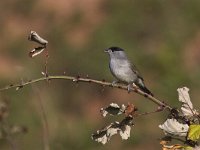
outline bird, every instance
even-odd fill
[[[112,74],[117,80],[118,81],[113,81],[112,84],[113,85],[119,82],[125,83],[128,84],[127,88],[129,93],[131,91],[131,87],[136,86],[145,93],[149,95],[153,96],[152,92],[145,86],[143,77],[142,77],[140,73],[134,64],[131,63],[127,56],[123,48],[113,46],[113,47],[106,48],[104,51],[109,54],[109,67]]]

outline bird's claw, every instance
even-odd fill
[[[113,86],[117,83],[118,83],[118,81],[114,81],[110,84]]]
[[[132,89],[131,90],[131,85],[130,83],[127,87],[128,93],[130,93]]]

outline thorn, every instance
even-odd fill
[[[44,76],[46,76],[46,73],[42,72],[40,73]]]
[[[76,78],[71,81],[76,82],[78,81],[77,78]]]
[[[19,85],[21,86],[16,87],[16,91],[24,87],[22,86],[24,85]]]
[[[79,82],[78,81],[80,77],[79,75],[71,81],[75,82]]]
[[[105,82],[105,79],[102,79],[102,82]]]
[[[66,72],[64,70],[63,75],[66,75]]]
[[[49,75],[47,73],[43,72],[41,72],[42,75],[47,78]]]

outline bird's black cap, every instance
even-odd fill
[[[111,47],[109,48],[108,48],[104,51],[108,51],[109,49],[113,51],[111,52],[118,51],[124,51],[122,48],[118,47]]]

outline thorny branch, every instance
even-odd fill
[[[104,86],[105,87],[109,87],[118,88],[123,90],[127,90],[127,85],[117,84],[112,85],[112,83],[110,82],[106,82],[105,80],[101,80],[103,81],[88,78],[84,78],[77,76],[78,77],[63,75],[52,76],[50,75],[46,77],[43,77],[27,81],[23,81],[22,83],[14,84],[9,85],[2,88],[0,88],[0,92],[1,91],[9,89],[14,88],[18,89],[30,84],[42,81],[51,80],[61,79],[62,80],[70,80],[74,82],[83,82],[92,83]],[[169,110],[170,112],[172,109],[172,107],[160,100],[145,93],[139,89],[133,88],[130,90],[141,95],[145,97],[159,106],[164,109],[165,108]]]
[[[165,122],[161,125],[158,126],[163,130],[165,134],[182,136],[186,137],[186,140],[183,142],[188,142],[187,145],[194,147],[198,145],[196,141],[199,137],[200,134],[196,137],[197,132],[200,133],[199,116],[198,111],[194,109],[192,104],[188,93],[189,89],[185,87],[178,89],[179,96],[179,100],[182,104],[181,111],[172,107],[159,99],[148,94],[142,91],[134,85],[131,89],[131,92],[134,92],[142,96],[159,106],[155,111],[140,113],[136,113],[137,109],[134,105],[129,103],[126,107],[124,104],[120,107],[120,106],[112,102],[107,108],[101,108],[101,112],[104,117],[108,114],[111,115],[117,115],[124,114],[125,118],[119,122],[116,121],[97,131],[96,133],[92,134],[92,139],[103,144],[107,143],[113,135],[118,133],[124,141],[130,137],[131,126],[135,126],[133,120],[134,118],[162,111],[166,109],[171,112],[170,114]],[[80,82],[84,82],[89,83],[100,85],[104,87],[118,88],[122,90],[126,90],[128,89],[127,85],[118,83],[113,85],[113,83],[102,80],[98,80],[92,79],[87,76],[86,77],[74,76],[70,76],[65,74],[61,75],[49,75],[47,67],[49,57],[47,47],[48,41],[39,36],[35,31],[31,31],[30,35],[28,36],[28,40],[38,43],[40,46],[36,47],[29,52],[29,56],[32,58],[40,54],[46,50],[45,59],[45,65],[44,72],[41,72],[43,76],[32,80],[21,80],[21,82],[15,84],[11,84],[4,87],[0,88],[0,92],[6,90],[13,88],[18,90],[28,85],[34,85],[32,84],[42,81],[59,80],[69,80],[76,83]],[[45,112],[43,107],[41,98],[39,97],[43,123],[44,147],[46,150],[50,149],[49,145],[48,124]],[[162,144],[163,148],[170,147],[166,143]],[[182,148],[184,146],[178,145]],[[172,145],[173,147],[177,145]]]

